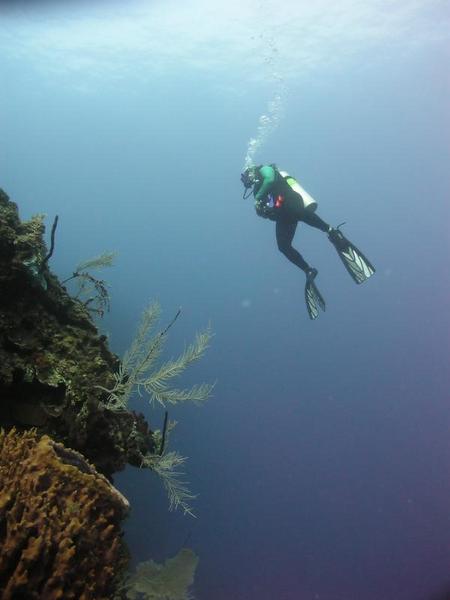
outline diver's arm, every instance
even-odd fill
[[[259,169],[259,171],[263,178],[263,181],[259,189],[255,195],[255,203],[257,204],[261,202],[267,195],[275,181],[276,177],[276,173],[274,168],[270,166],[264,166]]]

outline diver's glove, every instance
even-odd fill
[[[269,218],[269,212],[266,205],[263,201],[255,201],[255,208],[257,215],[263,218]]]

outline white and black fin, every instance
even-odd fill
[[[333,229],[328,235],[344,265],[350,275],[357,284],[361,284],[375,273],[375,268],[360,250],[353,244],[337,229]]]
[[[314,279],[318,272],[314,269],[312,274],[307,279],[305,286],[305,300],[308,313],[309,317],[313,320],[317,318],[319,314],[319,308],[323,311],[325,311],[326,306],[323,298],[314,282]]]

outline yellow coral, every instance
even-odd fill
[[[117,575],[121,573],[127,561],[120,537],[120,522],[128,510],[128,501],[78,453],[54,442],[47,436],[39,438],[34,430],[21,434],[13,430],[8,433],[0,430],[0,597],[4,600],[12,600],[19,597],[31,600],[105,600],[111,597],[115,589]]]
[[[189,587],[193,584],[195,571],[198,563],[198,557],[190,548],[182,548],[176,556],[165,561],[164,565],[160,565],[151,560],[146,562],[140,563],[137,567],[136,573],[130,579],[128,583],[127,598],[130,600],[136,600],[140,598],[147,600],[188,600],[192,597],[189,592]]]

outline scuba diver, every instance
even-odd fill
[[[276,222],[276,237],[278,248],[286,257],[306,274],[305,295],[305,300],[308,313],[311,319],[317,318],[319,314],[319,308],[325,312],[325,302],[315,283],[315,279],[318,273],[317,269],[310,266],[296,249],[292,245],[298,222],[303,222],[327,234],[348,272],[356,283],[360,284],[374,274],[375,269],[370,262],[343,234],[339,229],[342,224],[334,228],[322,220],[316,213],[317,203],[300,185],[295,179],[286,172],[279,170],[275,164],[270,165],[250,166],[241,174],[241,180],[245,188],[243,198],[248,198],[252,192],[255,199],[255,208],[258,215]]]

